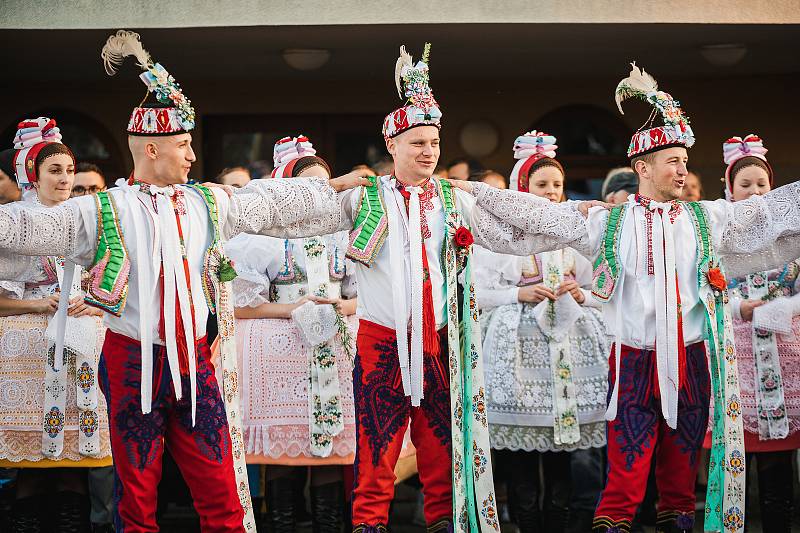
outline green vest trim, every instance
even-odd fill
[[[614,207],[610,210],[601,248],[594,263],[592,290],[593,295],[601,301],[607,301],[613,296],[621,270],[619,262],[619,242],[627,208],[627,204],[623,204]]]
[[[371,185],[362,187],[362,194],[358,211],[354,223],[354,228],[350,234],[347,257],[368,267],[373,263],[388,235],[388,221],[383,196],[380,190],[381,185],[378,177],[370,176]]]
[[[92,267],[88,271],[89,282],[85,299],[86,303],[99,308],[120,317],[125,305],[128,293],[128,286],[131,264],[119,223],[118,212],[113,197],[106,191],[97,193],[94,197],[97,210],[97,242],[96,253]]]

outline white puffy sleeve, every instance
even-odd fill
[[[779,268],[800,256],[800,181],[778,188],[763,196],[754,196],[746,200],[735,202],[721,200],[702,202],[710,217],[709,223],[713,241],[729,276],[738,277],[754,272]]]
[[[505,305],[517,303],[519,289],[517,285],[521,274],[518,256],[499,254],[486,249],[481,246],[475,246],[473,250],[474,273],[477,302],[481,309],[485,310]]]
[[[601,309],[602,305],[596,298],[592,297],[591,291],[593,271],[592,263],[584,257],[574,252],[575,266],[575,276],[576,280],[581,287],[581,291],[584,297],[583,306]]]
[[[497,252],[518,255],[527,255],[559,249],[569,246],[586,255],[590,253],[585,219],[577,209],[575,202],[553,203],[531,194],[499,189],[480,183],[475,183],[472,195],[464,193],[459,188],[456,192],[466,219],[472,228],[477,243]]]
[[[242,234],[225,243],[224,247],[226,255],[232,260],[237,276],[233,281],[234,307],[254,307],[269,302],[269,293],[271,281],[277,274],[275,266],[278,261],[278,256],[283,257],[283,246],[284,240],[266,236]]]
[[[224,204],[227,208],[223,216],[223,235],[227,240],[240,233],[258,234],[284,238],[293,238],[323,235],[335,232],[341,229],[352,229],[352,222],[349,216],[350,211],[344,208],[350,205],[355,189],[337,194],[324,178],[293,178],[291,179],[254,179],[245,187],[236,191],[229,199],[223,191],[215,192],[219,204]]]
[[[56,207],[46,207],[25,202],[17,202],[0,206],[0,279],[12,280],[21,279],[32,269],[38,259],[30,256],[63,256],[80,265],[87,266],[93,262],[96,248],[97,212],[93,196],[71,199]]]

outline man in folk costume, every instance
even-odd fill
[[[576,228],[584,218],[573,206],[552,209],[540,217],[535,236],[527,236],[476,205],[472,197],[431,176],[438,162],[441,112],[428,84],[428,44],[421,62],[414,63],[403,47],[396,66],[397,91],[406,104],[385,117],[383,132],[388,150],[394,160],[394,174],[370,178],[370,185],[340,194],[342,207],[339,225],[319,228],[317,233],[351,229],[348,257],[357,262],[356,276],[359,289],[357,351],[353,376],[357,431],[357,445],[352,513],[354,531],[385,532],[393,492],[394,470],[409,421],[424,495],[424,514],[429,531],[483,532],[500,531],[493,488],[481,358],[481,345],[472,272],[471,245],[474,241],[499,252],[514,253],[521,249],[547,250],[555,244],[548,229],[563,219]]]
[[[236,390],[237,384],[229,282],[235,272],[222,253],[221,242],[243,231],[294,237],[314,233],[320,219],[339,211],[334,187],[366,181],[352,176],[337,180],[258,180],[229,197],[223,190],[185,184],[194,156],[190,143],[195,117],[193,108],[173,78],[143,50],[138,34],[122,31],[110,37],[101,54],[110,75],[128,55],[133,55],[144,70],[141,78],[159,102],[134,108],[127,130],[135,168],[128,180],[118,180],[117,188],[91,196],[74,198],[54,208],[4,206],[0,218],[0,280],[29,267],[37,255],[58,255],[90,268],[86,301],[106,311],[107,332],[100,365],[100,383],[108,404],[111,440],[116,474],[117,532],[158,531],[155,515],[164,446],[168,446],[191,490],[203,532],[255,531],[246,477]],[[208,310],[219,312],[225,404],[221,399],[204,333]]]
[[[608,422],[608,480],[594,517],[594,532],[629,532],[631,520],[643,496],[651,462],[655,458],[660,498],[657,532],[692,532],[695,506],[694,486],[700,448],[707,423],[710,397],[714,402],[713,442],[705,518],[706,531],[741,532],[744,524],[744,455],[738,379],[722,261],[732,276],[783,264],[800,252],[800,184],[793,183],[764,196],[732,204],[725,202],[678,202],[687,172],[687,150],[694,142],[692,131],[676,100],[658,89],[654,79],[634,65],[630,75],[617,86],[617,104],[634,95],[655,106],[650,119],[633,137],[628,154],[640,181],[638,194],[630,195],[625,205],[591,211],[581,230],[561,240],[594,261],[593,295],[605,303],[606,320],[616,337],[610,363]],[[539,203],[535,197],[461,182],[457,185],[473,192],[479,205],[529,233],[536,218],[527,214]],[[665,124],[654,127],[653,119],[660,114]]]

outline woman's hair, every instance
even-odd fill
[[[731,168],[729,173],[730,181],[730,186],[733,187],[737,173],[745,168],[753,166],[761,168],[767,173],[771,184],[773,180],[773,172],[771,166],[765,161],[757,157],[751,156],[747,156],[736,161]]]
[[[65,145],[59,142],[52,142],[45,145],[39,152],[36,157],[35,164],[37,169],[36,173],[38,178],[38,169],[44,162],[49,157],[60,154],[65,154],[71,157],[73,164],[77,163],[75,157],[71,150]]]
[[[327,170],[329,178],[333,178],[331,170],[328,164],[322,158],[315,156],[304,156],[297,160],[292,170],[292,177],[296,177],[304,170],[313,166],[321,166]]]
[[[16,173],[13,162],[16,150],[12,148],[0,151],[0,170],[9,177],[12,181],[17,182]]]
[[[239,171],[244,172],[251,178],[251,173],[246,167],[240,166],[233,167],[225,167],[216,177],[214,182],[222,184],[222,178],[228,174],[235,171]]]
[[[524,176],[529,179],[538,169],[546,167],[553,167],[557,168],[561,172],[562,176],[566,175],[564,168],[558,160],[554,158],[547,157],[543,157],[534,163],[530,168],[527,175],[528,176]]]

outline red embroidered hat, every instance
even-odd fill
[[[142,46],[138,33],[121,30],[109,37],[101,53],[106,72],[113,76],[126,57],[133,56],[144,71],[140,76],[148,90],[148,95],[152,94],[156,102],[145,104],[146,96],[132,112],[127,129],[129,135],[150,136],[164,136],[185,133],[193,129],[195,125],[195,112],[190,100],[183,94],[180,86],[161,64],[153,62],[148,52]]]
[[[35,119],[26,119],[19,123],[17,132],[14,139],[14,146],[15,152],[13,160],[18,185],[21,187],[34,183],[38,180],[38,170],[36,166],[36,159],[43,148],[49,144],[56,143],[61,144],[62,137],[54,119],[40,117]],[[71,151],[65,146],[63,148],[71,155]]]
[[[395,78],[399,98],[407,103],[389,114],[384,120],[383,131],[384,138],[388,139],[416,126],[429,125],[441,128],[441,121],[442,113],[434,97],[429,84],[429,69],[428,64],[430,52],[430,43],[426,43],[421,60],[414,65],[412,55],[407,53],[403,45],[400,49],[400,55],[396,63]]]
[[[680,102],[674,99],[667,93],[659,90],[655,79],[642,69],[638,68],[634,62],[629,76],[620,81],[615,91],[615,99],[620,112],[624,114],[621,103],[626,99],[635,97],[650,103],[654,108],[649,118],[632,137],[627,154],[630,159],[648,153],[675,146],[691,147],[694,143],[695,139],[688,117],[684,114],[680,106]],[[653,124],[658,114],[662,117],[663,125],[657,126]]]

